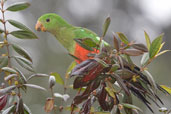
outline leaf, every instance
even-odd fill
[[[52,76],[55,76],[56,80],[57,83],[63,85],[64,85],[64,81],[63,80],[59,74],[54,72],[55,73],[51,73]]]
[[[109,65],[104,61],[98,58],[94,58],[94,60],[95,60],[99,63],[104,67],[109,67]]]
[[[155,57],[157,57],[167,52],[171,51],[171,50],[165,50],[161,52],[156,55]]]
[[[45,112],[47,112],[47,113],[52,111],[54,107],[54,99],[52,98],[47,98],[46,101],[44,108]]]
[[[6,9],[6,10],[14,12],[26,9],[27,8],[31,5],[30,4],[26,2],[25,3],[23,2],[21,3],[17,3],[10,6]]]
[[[135,109],[140,111],[143,112],[140,108],[134,105],[125,103],[121,103],[124,107],[132,109]]]
[[[79,45],[85,49],[89,50],[90,51],[94,51],[94,49],[90,47],[85,44],[84,44],[83,40],[78,38],[79,39],[74,39]]]
[[[146,65],[149,59],[149,53],[144,53],[144,55],[142,57],[141,61],[141,65],[144,66]]]
[[[20,46],[12,44],[12,48],[20,55],[32,62],[32,58],[30,56],[27,51],[20,47]]]
[[[110,114],[112,113],[106,112],[93,112],[93,114]]]
[[[2,70],[10,73],[17,74],[17,71],[14,69],[10,67],[3,67]]]
[[[145,30],[144,33],[145,37],[148,50],[150,50],[151,41],[150,40],[149,36],[146,32]]]
[[[28,60],[24,58],[20,57],[14,57],[17,63],[22,67],[29,71],[34,72],[33,68],[32,67],[32,63]]]
[[[160,85],[160,87],[161,87],[165,90],[170,94],[171,94],[171,87],[166,86],[164,85]]]
[[[34,74],[28,77],[27,81],[28,81],[34,77],[48,77],[50,76],[46,74],[36,73],[38,74]]]
[[[0,34],[4,32],[4,30],[0,29]]]
[[[24,105],[24,112],[27,112],[26,113],[27,114],[32,114],[31,110],[29,108],[26,104],[22,104]],[[24,114],[25,114],[25,113],[24,113]]]
[[[62,98],[65,102],[71,97],[67,94],[65,94],[63,95],[59,93],[54,93],[54,96],[57,97]]]
[[[116,37],[114,36],[116,35],[112,35],[115,37],[113,37],[114,39],[114,46],[117,51],[118,53],[119,51],[119,43]]]
[[[13,105],[5,109],[2,113],[3,114],[10,114],[10,112],[14,109],[15,105]]]
[[[73,61],[69,66],[66,72],[65,77],[67,80],[69,77],[69,75],[74,67],[77,65],[76,61]]]
[[[135,44],[131,45],[131,46],[136,49],[144,52],[148,52],[148,51],[147,47],[143,44]]]
[[[20,29],[31,32],[31,30],[27,27],[21,23],[17,21],[13,20],[9,19],[11,20],[7,20],[10,24]]]
[[[122,53],[130,56],[139,56],[143,54],[143,52],[139,50],[133,49],[125,49],[127,50],[122,50]]]
[[[146,70],[143,71],[147,74],[147,77],[150,83],[155,91],[157,90],[157,86],[154,80],[152,75],[150,74],[151,73]]]
[[[158,52],[160,48],[162,41],[163,35],[165,34],[163,34],[159,35],[155,40],[154,39],[151,45],[150,46],[149,54],[150,58],[153,58]]]
[[[13,86],[9,86],[5,88],[1,89],[0,90],[0,96],[5,94],[16,88],[16,86],[14,84]]]
[[[119,32],[117,32],[118,35],[120,39],[123,43],[128,44],[129,43],[128,39],[123,33]]]
[[[22,84],[24,85],[28,87],[29,87],[42,90],[47,91],[46,89],[38,85],[32,84]]]
[[[0,68],[4,67],[8,65],[8,57],[0,57]]]
[[[102,37],[104,37],[105,36],[108,29],[111,21],[110,17],[107,17],[103,25],[103,33]]]
[[[20,114],[24,114],[24,110],[23,101],[21,97],[20,97],[17,103],[16,110],[17,113]]]
[[[18,76],[16,75],[18,74],[11,74],[7,76],[3,79],[7,82],[11,79]]]
[[[16,38],[23,39],[37,39],[38,37],[32,32],[24,30],[16,30],[18,31],[13,31],[8,34],[10,34],[16,37]]]
[[[23,84],[27,83],[26,76],[25,78],[24,74],[17,68],[14,69],[18,72],[19,76],[19,82],[20,80],[22,84],[25,83]]]
[[[0,111],[6,106],[8,97],[8,94],[1,96],[0,97]]]

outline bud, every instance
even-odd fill
[[[56,81],[55,77],[54,76],[50,76],[49,79],[49,87],[51,88],[55,85]]]

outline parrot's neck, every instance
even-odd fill
[[[54,34],[56,38],[64,47],[65,48],[70,52],[68,53],[73,53],[74,51],[75,45],[75,41],[72,39],[74,39],[73,32],[74,27],[72,25],[65,23],[64,25],[63,23],[61,27],[56,29],[52,34]]]

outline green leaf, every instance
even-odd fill
[[[33,68],[32,67],[32,63],[28,60],[24,58],[20,57],[14,57],[17,63],[22,67],[28,70],[29,71],[34,72]]]
[[[146,70],[143,71],[148,75],[146,75],[150,83],[155,91],[157,90],[157,86],[154,80],[152,75],[150,74],[151,73]]]
[[[30,56],[27,51],[17,45],[12,44],[12,48],[19,54],[25,58],[32,62],[32,60]]]
[[[4,30],[0,29],[0,34],[4,32]]]
[[[149,59],[149,53],[144,53],[141,60],[141,65],[144,66],[146,65]]]
[[[150,50],[151,41],[150,40],[149,36],[146,32],[145,30],[144,33],[145,37],[148,50]]]
[[[76,61],[73,61],[68,68],[66,72],[65,77],[67,80],[69,77],[69,75],[73,68],[77,65]]]
[[[161,52],[156,55],[155,57],[157,57],[167,52],[171,51],[171,50],[165,50]]]
[[[17,21],[13,20],[9,19],[11,20],[7,20],[10,24],[18,28],[24,30],[32,32],[31,31],[28,27],[27,27],[21,23]]]
[[[26,2],[24,3],[25,2],[21,3],[17,3],[10,6],[6,9],[6,10],[14,12],[26,9],[27,8],[31,5],[30,4]]]
[[[107,17],[104,23],[103,28],[103,33],[102,37],[104,37],[105,36],[108,29],[111,21],[110,17]]]
[[[116,35],[113,35],[114,37],[113,36],[114,40],[114,46],[117,51],[118,53],[119,51],[119,44],[118,39],[114,36]]]
[[[55,72],[56,73],[51,73],[52,76],[55,76],[56,80],[57,83],[63,85],[64,85],[64,81],[63,80],[59,74]]]
[[[79,39],[74,39],[79,45],[85,49],[89,50],[90,51],[94,51],[94,49],[90,47],[83,42],[83,39],[77,38]]]
[[[104,61],[98,58],[94,58],[94,60],[95,60],[99,63],[104,67],[109,67],[109,65]]]
[[[8,72],[12,73],[17,74],[17,71],[15,69],[8,67],[3,67],[2,70]]]
[[[162,39],[164,34],[159,35],[155,40],[154,39],[151,45],[150,46],[149,54],[150,58],[152,58],[158,53],[161,48],[159,47],[161,47]]]
[[[0,68],[4,67],[8,65],[8,57],[0,57]]]
[[[171,94],[171,87],[166,86],[164,85],[160,85],[160,87],[161,87],[165,90],[170,94]]]
[[[128,39],[123,33],[119,32],[117,32],[118,36],[123,43],[128,44],[129,43]]]
[[[124,107],[132,109],[135,109],[140,111],[143,112],[140,108],[134,105],[125,103],[121,103]]]
[[[38,37],[32,32],[24,30],[16,30],[18,31],[13,31],[9,33],[17,38],[22,39],[37,39]]]

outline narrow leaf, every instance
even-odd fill
[[[55,76],[56,80],[57,83],[63,85],[64,85],[64,82],[60,75],[57,73],[51,73],[52,76]]]
[[[5,88],[1,89],[0,90],[0,96],[5,94],[16,88],[16,86],[12,85],[14,86],[9,86]]]
[[[111,21],[110,17],[107,17],[104,23],[103,28],[103,33],[102,37],[104,37],[105,36],[109,26]]]
[[[2,113],[3,114],[10,114],[11,110],[12,111],[15,106],[16,105],[13,105],[5,109]]]
[[[123,33],[117,32],[118,35],[120,39],[123,43],[128,44],[129,43],[128,39]]]
[[[133,44],[132,47],[136,49],[144,52],[148,52],[148,51],[147,47],[143,44]]]
[[[156,55],[155,57],[157,57],[167,52],[171,51],[171,50],[165,50],[161,52]]]
[[[154,80],[152,74],[151,76],[150,72],[147,71],[147,70],[143,71],[147,74],[147,77],[152,86],[155,91],[157,90],[157,86]]]
[[[11,74],[7,76],[3,79],[7,82],[11,79],[18,76],[16,75],[18,74]]]
[[[150,40],[149,36],[146,32],[145,30],[144,33],[145,37],[148,50],[150,50],[151,41]]]
[[[28,81],[34,77],[48,77],[50,76],[46,74],[36,73],[38,74],[34,74],[30,76],[29,77],[27,80]]]
[[[114,34],[114,46],[117,51],[118,53],[119,51],[119,43],[116,37],[115,36]]]
[[[24,58],[19,57],[15,57],[16,62],[22,67],[29,71],[34,72],[34,71],[31,64],[33,64],[31,62]]]
[[[22,104],[24,105],[24,111],[28,114],[32,114],[31,110],[29,108],[26,104]]]
[[[149,59],[149,53],[144,53],[143,57],[142,55],[141,64],[142,66],[146,65],[146,64]]]
[[[17,74],[17,71],[15,69],[8,67],[3,67],[2,70],[8,72],[12,73]]]
[[[159,36],[154,40],[153,41],[151,45],[150,46],[149,54],[150,58],[153,58],[158,52],[160,48],[162,41],[163,35],[165,34],[162,34]]]
[[[29,87],[42,90],[47,91],[46,89],[38,85],[30,84],[22,84],[24,85],[28,87]]]
[[[76,61],[73,61],[68,68],[66,72],[65,77],[67,80],[69,77],[69,75],[74,67],[77,65]]]
[[[171,87],[166,86],[164,85],[160,85],[160,87],[161,87],[165,90],[170,94],[171,94]]]
[[[143,112],[140,108],[134,105],[125,103],[122,103],[123,106],[127,108],[139,110],[139,111]]]
[[[143,54],[143,52],[139,50],[133,49],[125,49],[127,50],[122,50],[122,53],[130,56],[139,56]]]
[[[16,52],[25,58],[31,61],[32,63],[32,60],[30,56],[27,51],[20,47],[21,46],[15,45],[13,43],[12,47]]]
[[[74,39],[80,46],[90,51],[94,51],[94,49],[90,47],[85,44],[84,43],[82,39]]]
[[[6,10],[14,12],[18,11],[23,10],[29,7],[31,5],[28,3],[18,3],[14,4],[8,7]]]
[[[16,30],[18,31],[13,31],[9,33],[17,38],[22,39],[37,39],[38,37],[32,32],[24,30]]]
[[[8,65],[8,57],[0,57],[0,68],[4,67]]]
[[[20,29],[28,31],[32,31],[30,29],[21,23],[17,21],[13,20],[7,20],[10,24]]]

